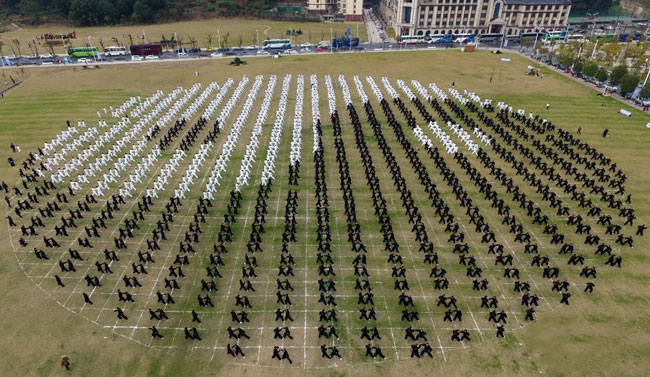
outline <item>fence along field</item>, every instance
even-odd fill
[[[575,300],[595,280],[595,272],[617,266],[637,228],[629,224],[634,209],[625,202],[625,172],[614,162],[555,125],[540,118],[453,88],[444,91],[434,84],[367,77],[308,77],[290,75],[233,79],[130,98],[117,108],[100,109],[98,124],[77,123],[33,152],[23,167],[27,187],[15,187],[8,213],[18,224],[9,231],[17,261],[28,277],[61,305],[96,324],[143,345],[158,348],[185,348],[234,363],[318,368],[382,358],[393,360],[411,357],[446,358],[445,352],[490,340],[513,331]],[[303,128],[303,107],[311,113],[311,124]],[[608,234],[618,225],[623,238]],[[321,99],[329,104],[321,118]]]

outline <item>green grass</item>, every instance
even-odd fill
[[[228,36],[227,43],[229,47],[237,46],[241,36],[243,46],[255,43],[257,38],[259,45],[267,38],[288,38],[286,30],[302,30],[303,34],[292,37],[295,44],[308,42],[317,43],[323,40],[329,40],[332,33],[339,36],[344,35],[349,27],[355,35],[357,28],[357,23],[328,23],[275,21],[262,19],[222,18],[147,25],[126,25],[99,27],[72,27],[65,25],[47,25],[35,27],[26,27],[20,30],[13,30],[0,34],[0,41],[4,42],[3,52],[5,56],[12,54],[12,47],[18,51],[12,40],[19,39],[21,53],[28,56],[31,52],[28,44],[38,45],[39,53],[44,54],[48,50],[39,38],[45,33],[58,34],[67,34],[75,30],[78,38],[71,41],[72,46],[85,46],[88,42],[94,46],[101,46],[100,40],[107,46],[121,45],[129,47],[131,34],[134,44],[145,42],[159,42],[163,34],[168,40],[175,34],[177,39],[187,47],[191,47],[191,39],[195,39],[197,47],[214,49],[219,46],[218,36],[222,38]],[[358,26],[359,36],[362,41],[366,41],[365,25],[361,22]],[[54,53],[62,53],[66,51],[64,47],[57,46]],[[208,36],[212,36],[212,43],[208,45]]]
[[[340,310],[358,310],[351,271],[341,270],[350,267],[354,256],[346,240],[346,225],[331,127],[328,117],[323,74],[345,74],[363,129],[404,259],[412,295],[436,295],[414,241],[398,195],[356,93],[352,75],[372,75],[379,85],[382,75],[391,79],[418,80],[425,86],[432,81],[446,89],[453,81],[458,89],[475,90],[479,95],[536,113],[573,132],[582,126],[581,138],[613,158],[629,177],[626,187],[632,193],[639,223],[647,222],[650,199],[646,147],[650,139],[644,126],[650,117],[634,109],[632,119],[617,115],[618,108],[628,107],[547,70],[543,79],[525,75],[528,61],[515,55],[510,63],[499,62],[500,56],[482,52],[462,54],[458,50],[288,57],[278,60],[249,58],[245,67],[229,67],[226,60],[112,66],[90,71],[58,67],[7,71],[25,81],[0,102],[0,139],[7,145],[14,140],[24,148],[19,160],[65,127],[65,119],[94,121],[97,108],[119,104],[131,95],[147,95],[160,88],[166,91],[199,80],[206,86],[208,81],[275,73],[279,78],[251,178],[258,182],[283,74],[294,74],[285,120],[286,124],[276,166],[276,182],[270,195],[266,231],[258,263],[273,270],[258,269],[261,280],[270,280],[272,284],[259,283],[259,289],[273,296],[252,298],[253,306],[275,310],[274,281],[279,260],[288,175],[287,164],[295,98],[295,78],[298,73],[306,75],[302,161],[299,190],[298,244],[290,247],[299,268],[306,266],[311,280],[317,280],[315,250],[298,245],[315,244],[314,171],[308,74],[318,73],[326,168],[338,294],[350,296],[337,298]],[[181,326],[174,341],[169,331],[160,344],[180,346],[176,349],[152,349],[125,339],[131,329],[105,329],[82,318],[98,319],[98,323],[113,325],[116,315],[89,308],[76,315],[56,303],[24,275],[9,244],[0,255],[0,316],[6,323],[0,345],[5,350],[0,361],[9,375],[63,375],[58,361],[62,354],[72,357],[73,375],[115,376],[242,375],[268,375],[387,376],[407,372],[415,376],[436,375],[644,375],[649,363],[648,313],[646,240],[636,237],[634,249],[625,250],[624,269],[603,268],[601,258],[597,258],[599,273],[595,295],[587,296],[578,291],[585,282],[577,277],[578,267],[561,266],[563,275],[576,283],[571,307],[557,306],[559,298],[535,271],[535,278],[542,286],[538,289],[553,302],[554,309],[540,308],[538,322],[508,334],[505,340],[487,340],[470,348],[446,351],[446,363],[439,354],[434,360],[412,361],[406,349],[400,351],[400,361],[394,360],[390,331],[383,329],[381,345],[390,360],[383,363],[365,362],[362,349],[346,350],[336,369],[280,368],[270,360],[270,349],[261,355],[260,364],[274,368],[233,364],[221,349],[210,362],[211,351],[196,349],[179,338],[190,317],[172,316],[172,326]],[[437,222],[426,196],[367,84],[365,88],[386,138],[420,210],[425,215],[427,229],[450,276],[462,283],[469,283],[446,241],[448,236]],[[366,245],[381,245],[381,235],[363,173],[349,117],[342,105],[340,88],[336,85],[338,105],[362,234]],[[404,327],[390,275],[385,253],[378,247],[369,247],[368,260],[380,327]],[[207,257],[224,213],[227,190],[221,189],[205,226],[198,254],[187,269],[188,279],[203,276]],[[226,256],[219,288],[224,295],[232,275],[236,286],[250,229],[250,219],[233,226],[235,242]],[[523,264],[527,259],[497,215],[450,156],[444,157],[488,219],[499,238],[509,241]],[[261,97],[260,93],[229,165],[223,188],[233,186]],[[339,316],[339,346],[364,347],[356,328],[364,326],[354,313]],[[272,329],[275,324],[272,313],[251,313],[252,323],[268,326],[263,332],[251,331],[249,345],[275,345]],[[420,147],[419,155],[445,199],[467,226],[467,220],[433,163]],[[302,269],[292,281],[295,310],[321,307],[312,296],[304,306]],[[511,204],[527,230],[539,237],[543,253],[558,258],[546,235]],[[185,281],[175,308],[196,308],[197,282]],[[427,329],[432,346],[437,344],[435,328],[446,326],[440,313],[423,315],[417,326]],[[243,190],[242,219],[253,214],[257,187],[253,185]],[[452,292],[475,312],[480,311],[476,301],[462,298],[477,294],[468,286],[457,287],[452,281]],[[491,151],[490,155],[541,206],[540,197]],[[222,345],[229,341],[224,333],[202,331],[202,346]],[[473,255],[489,258],[476,233],[467,228]],[[199,175],[207,173],[220,152],[226,133],[222,133]],[[303,345],[302,314],[294,314],[297,327],[287,345]],[[224,327],[230,324],[228,312],[234,308],[233,292],[228,299],[215,301],[216,310],[225,310]],[[308,351],[307,368],[329,367],[316,349]],[[418,310],[435,309],[435,298],[414,297]],[[9,184],[18,180],[17,171],[3,163],[0,173]],[[218,328],[222,314],[205,313],[205,327]],[[395,106],[391,106],[413,146],[419,146]],[[308,329],[307,345],[319,346],[316,329]],[[488,267],[495,284],[506,285],[497,268]],[[196,201],[204,186],[195,184],[186,202]],[[170,244],[156,258],[158,264],[168,265],[173,259],[166,259]],[[49,265],[43,264],[28,272],[33,277],[47,273]],[[581,239],[561,223],[561,229],[577,246]],[[399,347],[408,347],[401,330],[396,330],[395,341]],[[159,217],[161,200],[147,219],[146,226]],[[149,332],[137,330],[134,339],[149,343]],[[226,132],[241,109],[242,98],[228,121]],[[54,298],[65,301],[71,290],[55,291]],[[296,366],[301,367],[302,350],[291,352]],[[117,306],[117,298],[102,298],[99,305]],[[147,294],[156,276],[142,277]],[[76,311],[81,302],[78,292],[68,306]],[[53,281],[45,280],[41,285],[46,292],[54,291]],[[316,312],[307,317],[308,326],[318,326]],[[465,311],[463,326],[473,330],[474,324]],[[256,364],[257,352],[250,351],[245,363]],[[472,159],[474,166],[486,177],[490,172]],[[609,139],[599,137],[605,126],[612,131]],[[138,297],[136,308],[147,308],[146,299]],[[487,326],[486,315],[476,315],[482,328]],[[0,162],[11,154],[5,146],[0,153]],[[408,104],[419,124],[426,128],[413,106]],[[149,233],[145,227],[136,236],[143,241]],[[498,193],[508,202],[509,195],[499,186]],[[316,285],[306,287],[311,294],[318,294]],[[184,232],[188,227],[178,224],[175,232]],[[170,196],[175,185],[171,183],[164,197]],[[55,260],[62,252],[49,251]],[[3,226],[0,236],[7,238],[7,230]],[[517,303],[513,301],[514,310],[522,314]],[[178,171],[186,169],[188,156]],[[171,154],[167,151],[158,168]]]

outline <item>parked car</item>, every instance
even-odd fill
[[[139,55],[132,55],[131,60],[132,61],[140,61],[144,60],[144,57]]]
[[[160,58],[158,55],[147,55],[146,57],[145,55],[145,60],[156,60]]]

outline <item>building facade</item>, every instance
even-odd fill
[[[345,19],[345,21],[363,21],[363,0],[308,0],[307,4],[308,12],[312,14],[319,14],[326,18],[330,18]]]
[[[570,0],[381,0],[378,14],[389,28],[393,28],[397,36],[464,34],[504,34],[508,36],[517,36],[527,32],[561,30],[567,26],[571,4]]]

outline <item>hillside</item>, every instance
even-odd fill
[[[269,10],[276,4],[278,0],[0,0],[0,18],[7,20],[17,20],[24,24],[35,25],[45,23],[67,21],[79,26],[92,26],[128,23],[147,23],[167,21],[176,21],[186,17],[199,18],[209,16],[259,16],[265,11]]]

